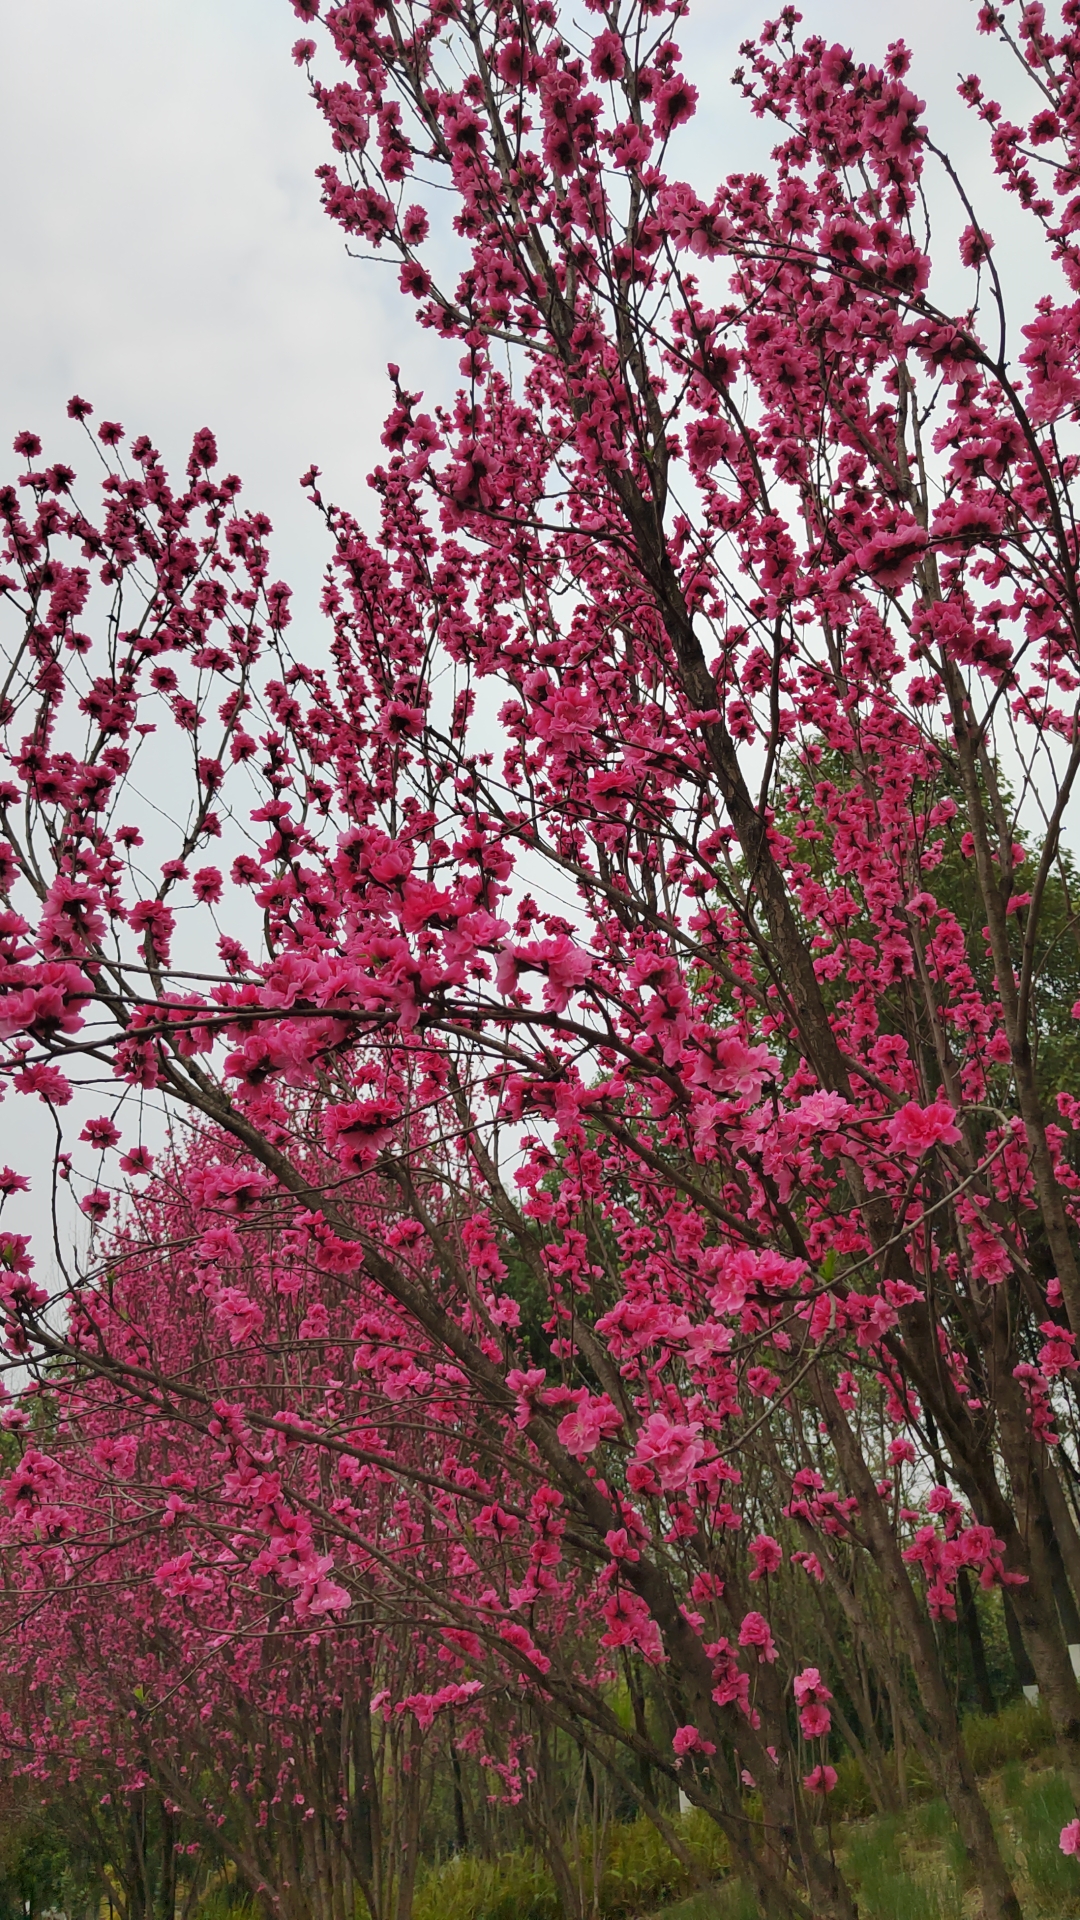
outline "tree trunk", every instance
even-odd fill
[[[960,1618],[970,1651],[974,1683],[980,1711],[987,1715],[994,1715],[996,1708],[989,1674],[974,1588],[967,1569],[961,1568],[958,1575],[957,1588],[960,1601]]]
[[[1022,1912],[966,1751],[929,1622],[915,1594],[898,1545],[857,1442],[830,1384],[819,1374],[815,1390],[846,1479],[858,1499],[861,1521],[868,1535],[896,1628],[902,1634],[928,1723],[930,1738],[927,1757],[931,1772],[955,1820],[966,1857],[981,1892],[986,1920],[1022,1920]]]
[[[409,1746],[407,1771],[403,1768],[398,1787],[402,1800],[402,1812],[395,1920],[411,1920],[419,1855],[421,1786],[422,1736],[418,1727],[414,1727]]]
[[[455,1851],[460,1854],[467,1852],[468,1840],[461,1766],[452,1726],[447,1740],[448,1742],[452,1774],[454,1819],[455,1831]]]

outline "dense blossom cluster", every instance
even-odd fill
[[[92,1258],[62,1326],[20,1234],[0,1240],[5,1347],[34,1387],[4,1403],[17,1457],[2,1491],[18,1660],[118,1567],[179,1662],[261,1608],[273,1631],[314,1634],[369,1676],[350,1610],[409,1611],[421,1673],[398,1662],[377,1710],[425,1729],[505,1688],[663,1770],[720,1824],[768,1912],[848,1916],[855,1906],[817,1824],[837,1777],[833,1698],[804,1634],[814,1608],[838,1607],[853,1645],[875,1644],[862,1568],[888,1592],[895,1650],[874,1650],[896,1717],[954,1814],[989,1916],[1020,1912],[961,1735],[932,1620],[953,1620],[968,1579],[1006,1594],[1080,1808],[1080,1708],[1049,1539],[1080,1595],[1080,1546],[1060,1444],[1077,1374],[1080,1107],[1057,1068],[1073,1041],[1051,961],[1073,918],[1063,837],[1080,756],[1075,422],[1080,415],[1080,11],[984,7],[981,28],[1013,43],[1035,104],[1023,125],[963,81],[1046,261],[1046,289],[1013,327],[989,235],[928,136],[902,44],[874,67],[797,30],[791,8],[744,50],[743,96],[779,133],[768,174],[735,173],[707,200],[671,170],[695,101],[664,0],[564,20],[547,0],[419,6],[293,3],[319,38],[296,43],[336,155],[320,172],[326,211],[351,238],[394,253],[420,324],[461,345],[461,391],[427,411],[395,369],[372,532],[304,480],[329,532],[327,658],[309,666],[291,652],[289,590],[271,577],[266,517],[245,511],[204,430],[177,489],[148,441],[102,423],[103,503],[95,514],[25,432],[19,481],[1,492],[6,596],[19,621],[2,703],[0,1033],[9,1098],[97,1116],[69,1129],[56,1162],[92,1229]],[[932,196],[971,283],[964,312],[937,304],[924,209]],[[614,1713],[612,1687],[642,1670],[668,1703],[673,1740]],[[182,796],[168,845],[137,803],[140,763],[156,754]],[[190,1124],[155,1168],[139,1116],[163,1104]],[[431,181],[453,197],[457,280],[435,228]],[[748,1779],[779,1846],[756,1850],[743,1812]],[[265,1680],[217,1668],[263,1714]]]

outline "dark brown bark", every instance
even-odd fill
[[[968,1645],[972,1666],[973,1679],[980,1712],[992,1716],[996,1709],[976,1602],[975,1590],[967,1569],[961,1567],[957,1581],[957,1592],[960,1605],[959,1617]]]

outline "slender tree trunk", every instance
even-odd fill
[[[398,1870],[395,1920],[411,1920],[419,1855],[421,1788],[422,1737],[419,1728],[414,1728],[410,1741],[408,1770],[403,1772],[399,1787],[402,1798],[401,1852]]]
[[[455,1851],[461,1854],[467,1852],[468,1840],[461,1766],[451,1721],[448,1743],[452,1775],[454,1819],[455,1833]]]
[[[994,1715],[996,1708],[989,1673],[974,1589],[967,1568],[960,1568],[957,1580],[957,1589],[960,1602],[960,1618],[971,1656],[974,1685],[980,1709],[985,1715]]]
[[[1010,1594],[1003,1590],[1002,1600],[1006,1634],[1018,1682],[1022,1689],[1037,1685],[1035,1671],[1027,1651]]]
[[[356,1871],[372,1920],[385,1920],[382,1833],[374,1749],[371,1734],[370,1695],[366,1683],[358,1697],[355,1721],[354,1782],[352,1801],[356,1842]]]

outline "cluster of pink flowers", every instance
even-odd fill
[[[1080,413],[1077,8],[1017,10],[1018,43],[1040,93],[1025,126],[962,83],[1055,277],[1011,353],[984,340],[977,304],[998,268],[991,239],[969,208],[959,253],[971,290],[951,317],[932,298],[924,217],[936,160],[900,42],[875,67],[798,28],[791,7],[743,50],[743,95],[781,130],[767,171],[733,173],[706,199],[672,170],[697,95],[675,39],[680,0],[648,0],[569,31],[549,1],[485,9],[296,0],[302,63],[331,148],[320,190],[340,230],[397,262],[403,299],[460,354],[460,390],[425,402],[395,366],[368,524],[303,481],[330,541],[318,665],[296,657],[289,588],[273,578],[266,516],[245,509],[206,429],[177,480],[149,442],[71,402],[105,467],[96,507],[24,432],[17,483],[0,490],[1,590],[18,614],[18,660],[0,707],[0,1078],[56,1124],[55,1191],[75,1195],[86,1261],[62,1308],[38,1281],[26,1235],[0,1237],[2,1344],[35,1391],[4,1400],[3,1532],[22,1658],[38,1603],[51,1618],[130,1577],[144,1631],[234,1677],[268,1592],[301,1643],[347,1641],[364,1615],[411,1623],[409,1657],[381,1639],[380,1726],[432,1733],[460,1715],[514,1805],[530,1790],[525,1710],[673,1757],[610,1715],[613,1681],[644,1676],[665,1700],[686,1785],[708,1775],[732,1835],[746,1828],[740,1782],[753,1781],[816,1913],[850,1911],[802,1799],[834,1791],[842,1717],[819,1667],[794,1668],[813,1609],[840,1608],[844,1634],[871,1638],[883,1581],[899,1651],[927,1687],[921,1757],[953,1807],[989,1911],[1008,1911],[1008,1869],[965,1765],[951,1682],[926,1616],[953,1620],[970,1570],[982,1595],[1008,1588],[1071,1769],[1080,1710],[1040,1532],[1070,1511],[1059,1438],[1080,1332],[1078,1102],[1048,1103],[1040,1022],[1068,1052],[1045,956],[1068,780],[1046,844],[1026,846],[995,742],[1056,769],[1075,751],[1080,671],[1067,431]],[[138,811],[139,758],[170,744],[191,777],[175,834]],[[152,1156],[142,1118],[164,1104],[185,1126]],[[760,1852],[751,1864],[784,1905],[786,1866]],[[434,205],[452,204],[460,271],[449,264]],[[0,1200],[22,1207],[24,1176],[4,1172]],[[100,588],[117,611],[92,638]],[[1026,1487],[1023,1523],[1001,1489]]]

